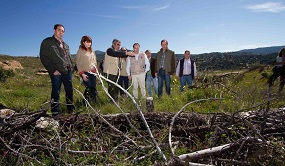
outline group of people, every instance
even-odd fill
[[[180,59],[176,68],[176,57],[174,52],[168,48],[168,41],[164,39],[161,42],[161,48],[157,53],[156,58],[152,58],[150,49],[143,52],[140,51],[140,43],[133,43],[133,50],[127,50],[126,47],[121,47],[121,41],[115,38],[112,42],[112,46],[105,51],[104,63],[100,63],[100,69],[103,69],[104,76],[109,79],[108,84],[108,92],[114,100],[118,100],[118,95],[125,96],[124,90],[118,88],[114,83],[118,82],[126,91],[129,86],[129,80],[132,80],[133,88],[133,94],[134,98],[138,99],[138,85],[140,88],[141,94],[144,99],[146,96],[146,92],[145,85],[149,96],[153,96],[152,87],[153,84],[155,93],[160,97],[163,92],[163,87],[165,83],[166,94],[170,95],[171,91],[170,85],[172,76],[175,74],[180,78],[180,90],[183,91],[186,83],[190,85],[197,76],[196,64],[190,57],[190,51],[186,50],[183,59]],[[51,81],[52,86],[51,99],[51,107],[52,115],[55,116],[60,113],[59,100],[61,85],[62,83],[64,85],[66,96],[67,112],[72,113],[74,109],[73,100],[72,70],[74,66],[71,58],[69,46],[63,41],[63,38],[65,30],[64,26],[60,24],[56,24],[54,27],[54,35],[43,40],[40,49],[40,58],[43,65],[48,71]],[[96,83],[96,77],[93,73],[97,73],[97,61],[96,56],[92,48],[92,39],[88,36],[83,36],[76,56],[76,62],[78,73],[82,79],[85,88],[84,95],[86,99],[95,101],[97,96]]]

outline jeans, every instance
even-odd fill
[[[180,89],[182,93],[184,90],[184,88],[186,84],[186,81],[188,85],[192,85],[192,76],[190,75],[182,75],[180,78]]]
[[[152,84],[154,87],[155,93],[158,94],[158,80],[155,76],[155,78],[152,77],[152,75],[147,75],[146,78],[146,86],[148,91],[148,95],[151,96],[152,96]]]
[[[84,84],[86,88],[85,89],[84,96],[86,100],[90,101],[93,100],[91,101],[96,101],[97,92],[96,87],[96,76],[87,72],[83,73],[86,74],[88,78],[88,80],[87,81],[83,81]],[[83,103],[86,107],[86,102],[83,98]]]
[[[65,91],[66,95],[65,93],[66,98],[67,110],[69,110],[69,111],[74,109],[74,107],[72,103],[73,101],[73,91],[72,78],[72,74],[70,70],[69,69],[67,74],[60,73],[62,74],[60,75],[50,75],[52,85],[51,100],[53,100],[52,104],[51,105],[51,110],[53,114],[57,114],[60,113],[60,103],[59,105],[60,92],[62,83],[63,83]]]
[[[87,72],[83,73],[88,76],[88,80],[86,81],[87,82],[83,81],[85,86],[89,88],[95,88],[96,90],[96,76]]]
[[[128,76],[119,76],[118,84],[122,87],[127,90],[129,86],[129,81]],[[120,89],[120,95],[125,95],[124,91]]]
[[[158,96],[161,96],[162,95],[163,87],[163,81],[165,81],[166,88],[166,92],[169,96],[170,94],[170,85],[171,79],[169,74],[165,72],[165,70],[164,69],[160,69],[158,72]]]

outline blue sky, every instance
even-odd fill
[[[166,38],[169,42],[169,48],[175,51],[175,53],[184,53],[185,50],[190,50],[192,54],[215,52],[225,52],[251,48],[284,45],[285,19],[285,2],[280,0],[276,1],[258,0],[158,0],[118,0],[114,1],[90,0],[62,0],[58,1],[50,0],[0,0],[0,54],[4,54],[16,56],[38,56],[40,45],[43,39],[53,35],[53,25],[59,22],[65,26],[65,33],[64,40],[70,46],[72,55],[76,53],[82,36],[89,35],[93,40],[93,49],[104,51],[111,46],[111,41],[115,38],[122,40],[122,45],[132,50],[132,44],[136,42],[140,43],[142,52],[149,48],[152,52],[157,52],[160,48],[160,41]]]

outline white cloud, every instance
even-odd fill
[[[163,10],[169,8],[169,5],[164,5],[166,6],[157,7],[152,10],[158,11]]]
[[[281,4],[283,3],[271,2],[266,2],[268,3],[258,4],[254,5],[246,6],[246,8],[254,11],[263,12],[270,12],[274,13],[281,12],[285,11],[285,5]]]

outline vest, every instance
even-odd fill
[[[120,60],[120,64],[121,68],[120,72],[120,76],[128,76],[127,71],[126,73],[127,62],[126,58],[119,58]]]
[[[137,57],[130,57],[130,65],[131,75],[137,75],[142,73],[145,72],[145,54],[141,52],[138,56],[139,56],[137,61],[136,58]]]
[[[183,75],[184,65],[184,58],[180,60],[180,66],[179,77],[181,77]],[[190,59],[191,63],[191,76],[193,80],[194,78],[194,62],[195,64],[194,60]]]
[[[116,75],[118,74],[118,65],[119,63],[118,64],[119,59],[118,61],[119,58],[110,56],[107,54],[107,50],[105,53],[104,67],[103,70],[104,70],[103,72],[107,74]]]

